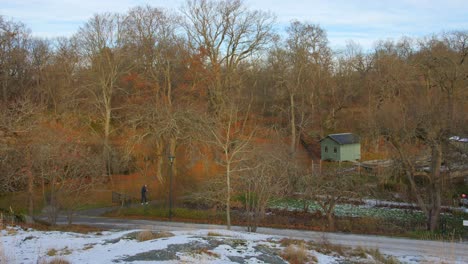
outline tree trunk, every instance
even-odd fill
[[[226,168],[226,185],[227,189],[226,200],[226,213],[227,229],[230,230],[231,228],[230,208],[231,189],[230,180],[230,164],[228,161]],[[228,155],[227,152],[226,155]]]
[[[431,147],[432,151],[431,164],[431,175],[430,192],[431,206],[428,211],[428,230],[433,231],[437,230],[440,215],[441,207],[441,191],[442,177],[440,172],[442,160],[442,146],[438,143],[434,143]]]
[[[166,80],[167,94],[167,98],[169,107],[173,106],[172,105],[172,88],[171,71],[171,67],[170,62],[168,59],[166,62],[166,67],[165,72]]]
[[[164,182],[164,178],[162,174],[162,167],[165,160],[166,162],[167,158],[164,154],[163,141],[162,139],[158,138],[156,142],[156,156],[157,160],[156,163],[156,176],[160,183],[162,183]]]
[[[27,150],[27,166],[28,186],[28,213],[30,217],[32,217],[34,213],[34,177],[32,171],[32,163],[30,150]]]
[[[67,219],[68,225],[72,225],[73,220],[73,216],[74,210],[70,209],[68,209],[67,214]]]
[[[331,212],[327,212],[326,215],[328,223],[329,231],[334,231],[335,229],[334,223],[334,219],[333,212],[329,211]]]
[[[290,116],[291,122],[290,120],[291,130],[291,137],[290,148],[290,152],[292,156],[295,154],[296,148],[296,130],[295,111],[295,106],[294,95],[292,92],[290,95]]]
[[[7,89],[8,85],[7,81],[8,75],[7,70],[4,70],[2,84],[2,98],[4,105],[5,108],[8,100],[8,91]]]
[[[103,150],[104,166],[104,170],[105,174],[103,175],[107,175],[112,185],[111,170],[111,165],[110,148],[109,143],[110,127],[111,115],[111,111],[110,107],[106,107],[105,121],[104,128],[104,143]]]
[[[172,156],[173,154],[174,158],[176,155],[177,141],[175,137],[171,137],[169,140],[169,150]],[[177,169],[176,162],[177,164],[177,159],[174,159],[173,164],[173,171],[174,175],[177,175]]]

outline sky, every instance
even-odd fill
[[[468,30],[468,3],[464,0],[319,0],[243,0],[250,9],[269,11],[277,16],[277,25],[276,30],[283,31],[292,20],[296,20],[318,24],[326,30],[332,49],[343,49],[350,40],[359,44],[366,49],[371,49],[378,40],[397,40],[404,36],[417,38],[454,30]],[[10,19],[23,22],[31,29],[34,36],[44,37],[71,36],[95,13],[114,12],[124,13],[133,7],[140,5],[149,5],[176,11],[182,6],[185,0],[50,0],[0,0],[0,15]]]

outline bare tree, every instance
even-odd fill
[[[132,79],[133,96],[129,101],[129,109],[133,116],[129,118],[130,123],[146,128],[142,133],[138,133],[137,138],[139,142],[146,141],[151,141],[155,149],[150,160],[156,161],[156,168],[158,179],[162,181],[161,169],[164,161],[167,160],[165,151],[175,155],[178,142],[176,142],[186,135],[181,135],[181,131],[187,127],[184,123],[186,116],[182,107],[173,107],[175,90],[179,86],[181,77],[184,73],[183,65],[184,41],[177,34],[179,17],[165,10],[147,6],[132,8],[125,17],[123,25],[123,41],[130,52],[135,64],[134,70],[135,74]]]
[[[236,191],[241,194],[245,205],[248,228],[249,232],[256,232],[258,226],[261,220],[265,215],[265,211],[269,203],[275,199],[279,199],[288,192],[288,179],[289,155],[287,149],[280,145],[267,144],[262,146],[258,146],[250,153],[251,157],[245,166],[248,170],[244,171],[239,178]]]
[[[4,107],[7,101],[14,96],[22,95],[26,89],[29,80],[28,71],[28,59],[29,31],[23,23],[5,20],[3,16],[0,16],[0,77],[2,90],[1,94]]]
[[[255,131],[255,126],[250,123],[248,119],[248,114],[242,113],[238,106],[231,104],[229,108],[207,124],[207,129],[211,135],[210,139],[207,141],[214,149],[216,153],[219,153],[219,158],[215,158],[217,162],[223,169],[223,175],[225,179],[225,192],[224,196],[225,200],[227,228],[231,229],[231,202],[233,190],[232,183],[233,178],[238,177],[240,172],[249,169],[243,165],[248,157],[247,153],[251,153],[252,141]]]
[[[337,169],[334,169],[329,171],[323,171],[319,174],[314,175],[309,173],[302,176],[303,194],[305,197],[316,202],[322,210],[328,222],[328,227],[330,231],[335,231],[335,218],[334,213],[336,205],[341,202],[345,202],[351,199],[361,198],[364,194],[365,186],[355,180],[355,178],[345,173],[341,172]]]
[[[48,191],[44,193],[46,195],[47,211],[50,223],[55,225],[58,214],[61,209],[66,209],[68,214],[69,224],[72,223],[73,214],[76,209],[85,202],[91,190],[100,179],[100,167],[102,163],[99,153],[94,153],[85,140],[62,129],[52,129],[48,131],[42,131],[39,138],[31,145],[31,155],[32,159],[33,173],[43,180],[47,186]]]
[[[450,171],[442,171],[442,164],[447,161],[447,147],[448,139],[454,131],[454,124],[462,124],[466,117],[455,113],[454,109],[463,109],[464,102],[459,97],[455,98],[454,93],[463,94],[467,82],[462,81],[457,73],[461,67],[467,66],[457,64],[462,60],[452,60],[458,57],[456,52],[450,49],[441,41],[437,39],[431,39],[421,44],[423,48],[409,57],[395,53],[400,59],[399,67],[382,74],[387,78],[396,72],[399,74],[392,78],[396,80],[386,90],[392,93],[382,101],[377,116],[378,124],[381,132],[391,144],[400,163],[414,198],[426,216],[427,222],[427,229],[433,231],[437,229],[441,210],[442,196]],[[427,162],[429,169],[425,171],[419,164]],[[421,183],[417,182],[419,178],[424,179]]]
[[[101,15],[96,15],[92,18],[81,28],[76,36],[81,49],[82,62],[88,70],[87,72],[88,82],[86,87],[90,94],[95,107],[99,111],[99,115],[103,125],[103,154],[105,162],[105,171],[109,176],[111,172],[111,148],[109,142],[109,137],[112,131],[111,125],[112,115],[116,107],[113,102],[114,97],[119,90],[119,81],[122,76],[130,70],[131,66],[122,45],[122,20],[121,16],[115,14],[105,13]]]
[[[270,65],[275,73],[275,84],[278,88],[279,96],[283,97],[288,115],[290,135],[290,153],[294,155],[301,135],[306,129],[310,129],[313,122],[314,115],[319,109],[321,97],[321,90],[326,90],[327,87],[332,87],[326,81],[330,79],[331,65],[331,50],[328,46],[328,40],[325,31],[317,25],[293,21],[288,29],[288,37],[284,46],[279,45],[270,52]]]
[[[31,217],[33,215],[34,207],[33,195],[34,187],[34,175],[32,171],[32,158],[30,152],[30,148],[33,135],[37,128],[41,113],[41,108],[36,106],[30,99],[23,99],[10,104],[0,112],[0,132],[2,135],[0,138],[0,150],[2,154],[0,161],[3,165],[0,169],[3,171],[2,176],[2,188],[0,192],[11,191],[16,191],[23,190],[26,186],[29,197],[28,204],[28,212]]]
[[[222,1],[200,0],[188,0],[182,11],[185,16],[186,21],[183,25],[188,36],[189,42],[193,50],[203,51],[206,56],[206,60],[203,65],[208,69],[209,74],[208,97],[210,108],[216,112],[226,103],[226,92],[234,90],[235,92],[239,87],[235,81],[235,75],[240,62],[248,58],[262,49],[267,46],[272,37],[271,32],[273,24],[273,15],[259,11],[251,11],[246,8],[241,0],[228,0]]]

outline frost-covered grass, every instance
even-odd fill
[[[404,209],[393,208],[375,207],[371,207],[367,205],[337,204],[334,211],[335,216],[340,217],[373,217],[386,219],[390,220],[405,221],[409,220],[418,221],[424,221],[424,215],[421,211],[417,211]],[[289,199],[276,202],[275,204],[271,206],[273,208],[303,211],[303,202],[298,200]],[[312,201],[307,201],[308,207],[310,212],[319,211],[323,213],[322,209],[316,202]]]
[[[356,218],[380,221],[376,231],[369,230],[369,233],[385,233],[385,228],[389,234],[403,234],[409,237],[432,240],[457,240],[468,237],[468,229],[462,226],[462,221],[468,218],[468,214],[456,211],[452,213],[442,213],[440,219],[440,230],[429,235],[425,232],[421,232],[425,229],[426,219],[424,213],[419,210],[394,208],[390,207],[380,207],[375,205],[387,203],[368,200],[363,204],[358,205],[348,204],[337,204],[334,211],[334,215],[338,218]],[[293,199],[287,199],[278,201],[271,205],[272,208],[294,211],[302,211],[304,207],[304,201]],[[314,201],[307,201],[309,212],[319,212],[324,213],[321,207]],[[388,201],[389,205],[400,206],[403,204],[395,204]],[[346,228],[340,231],[353,231]],[[374,221],[367,221],[371,224]],[[373,228],[370,224],[368,227]]]

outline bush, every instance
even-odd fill
[[[282,252],[281,257],[286,260],[290,263],[295,264],[307,263],[311,261],[313,262],[317,262],[317,258],[314,256],[309,255],[309,253],[304,243],[300,243],[302,244],[296,245],[292,244],[286,247]]]

